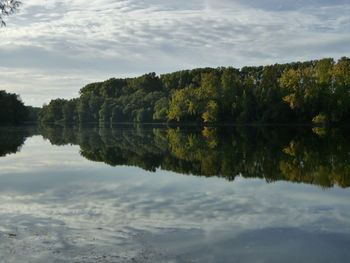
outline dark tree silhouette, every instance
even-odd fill
[[[1,124],[6,123],[19,123],[25,121],[28,117],[29,111],[20,98],[17,94],[9,93],[3,90],[0,90],[0,122]]]
[[[0,24],[1,26],[5,26],[6,24],[4,20],[4,17],[14,13],[16,11],[17,11],[21,3],[20,1],[14,0],[0,0]]]

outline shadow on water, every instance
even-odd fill
[[[61,145],[70,144],[79,145],[81,149],[80,154],[88,160],[105,163],[112,166],[125,165],[139,167],[149,171],[160,169],[198,176],[217,176],[232,181],[238,176],[246,178],[264,178],[267,182],[284,181],[313,184],[326,188],[336,185],[344,188],[350,186],[350,140],[348,131],[343,129],[325,130],[321,128],[289,127],[192,127],[170,128],[142,125],[119,125],[112,127],[94,126],[96,127],[60,126],[45,125],[40,127],[40,131],[43,137],[48,139],[53,145]]]

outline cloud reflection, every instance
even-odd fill
[[[326,247],[330,248],[330,256],[341,258],[348,255],[344,246],[350,241],[348,191],[335,188],[326,191],[307,185],[283,183],[266,184],[263,180],[246,180],[239,178],[234,184],[215,178],[190,177],[160,170],[155,173],[146,172],[140,169],[131,167],[110,167],[97,163],[85,162],[79,155],[76,147],[67,146],[63,147],[50,146],[48,142],[35,137],[28,140],[16,162],[22,169],[0,171],[0,211],[1,217],[0,242],[1,259],[9,258],[17,262],[26,259],[36,262],[43,262],[54,259],[58,261],[115,262],[137,261],[141,262],[168,261],[182,262],[192,259],[199,259],[203,262],[214,262],[217,257],[222,257],[224,262],[230,262],[233,256],[245,262],[258,262],[256,257],[261,256],[273,262],[279,254],[274,254],[270,247],[279,244],[278,250],[283,256],[303,248],[302,252],[312,256],[319,254],[315,259],[322,259],[323,252],[319,248]],[[312,242],[314,250],[307,251],[308,242]],[[10,156],[1,159],[1,163],[12,160]],[[60,163],[68,158],[70,162]]]

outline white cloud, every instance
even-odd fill
[[[349,54],[350,4],[345,0],[329,1],[317,0],[308,2],[302,1],[284,1],[282,5],[273,0],[259,1],[231,1],[227,0],[187,1],[164,1],[156,0],[146,1],[126,0],[114,1],[110,0],[90,1],[60,1],[56,0],[44,1],[31,0],[24,2],[21,12],[8,18],[8,27],[1,29],[0,58],[2,69],[1,77],[6,78],[7,73],[18,75],[24,71],[34,75],[26,77],[25,82],[2,81],[0,88],[12,91],[22,90],[24,100],[38,105],[54,97],[73,97],[84,84],[92,81],[103,80],[109,77],[126,77],[153,71],[163,73],[181,69],[209,66],[215,67],[229,65],[238,67],[246,65],[255,65],[311,59],[323,57],[339,57]],[[49,77],[40,81],[36,78],[37,74]],[[43,90],[41,95],[36,94],[32,89]],[[60,79],[65,79],[64,84],[56,82]],[[54,91],[62,86],[59,92]]]

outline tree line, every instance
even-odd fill
[[[245,67],[238,69],[230,67],[210,68],[203,68],[191,70],[185,70],[158,76],[153,72],[139,77],[122,79],[112,78],[108,80],[89,84],[81,89],[79,98],[69,100],[61,99],[52,100],[48,105],[44,105],[39,116],[41,122],[85,123],[90,122],[110,123],[117,122],[194,122],[217,123],[223,122],[234,123],[263,123],[330,122],[334,123],[343,122],[350,119],[350,58],[343,57],[336,62],[332,58],[302,62],[254,67]]]

